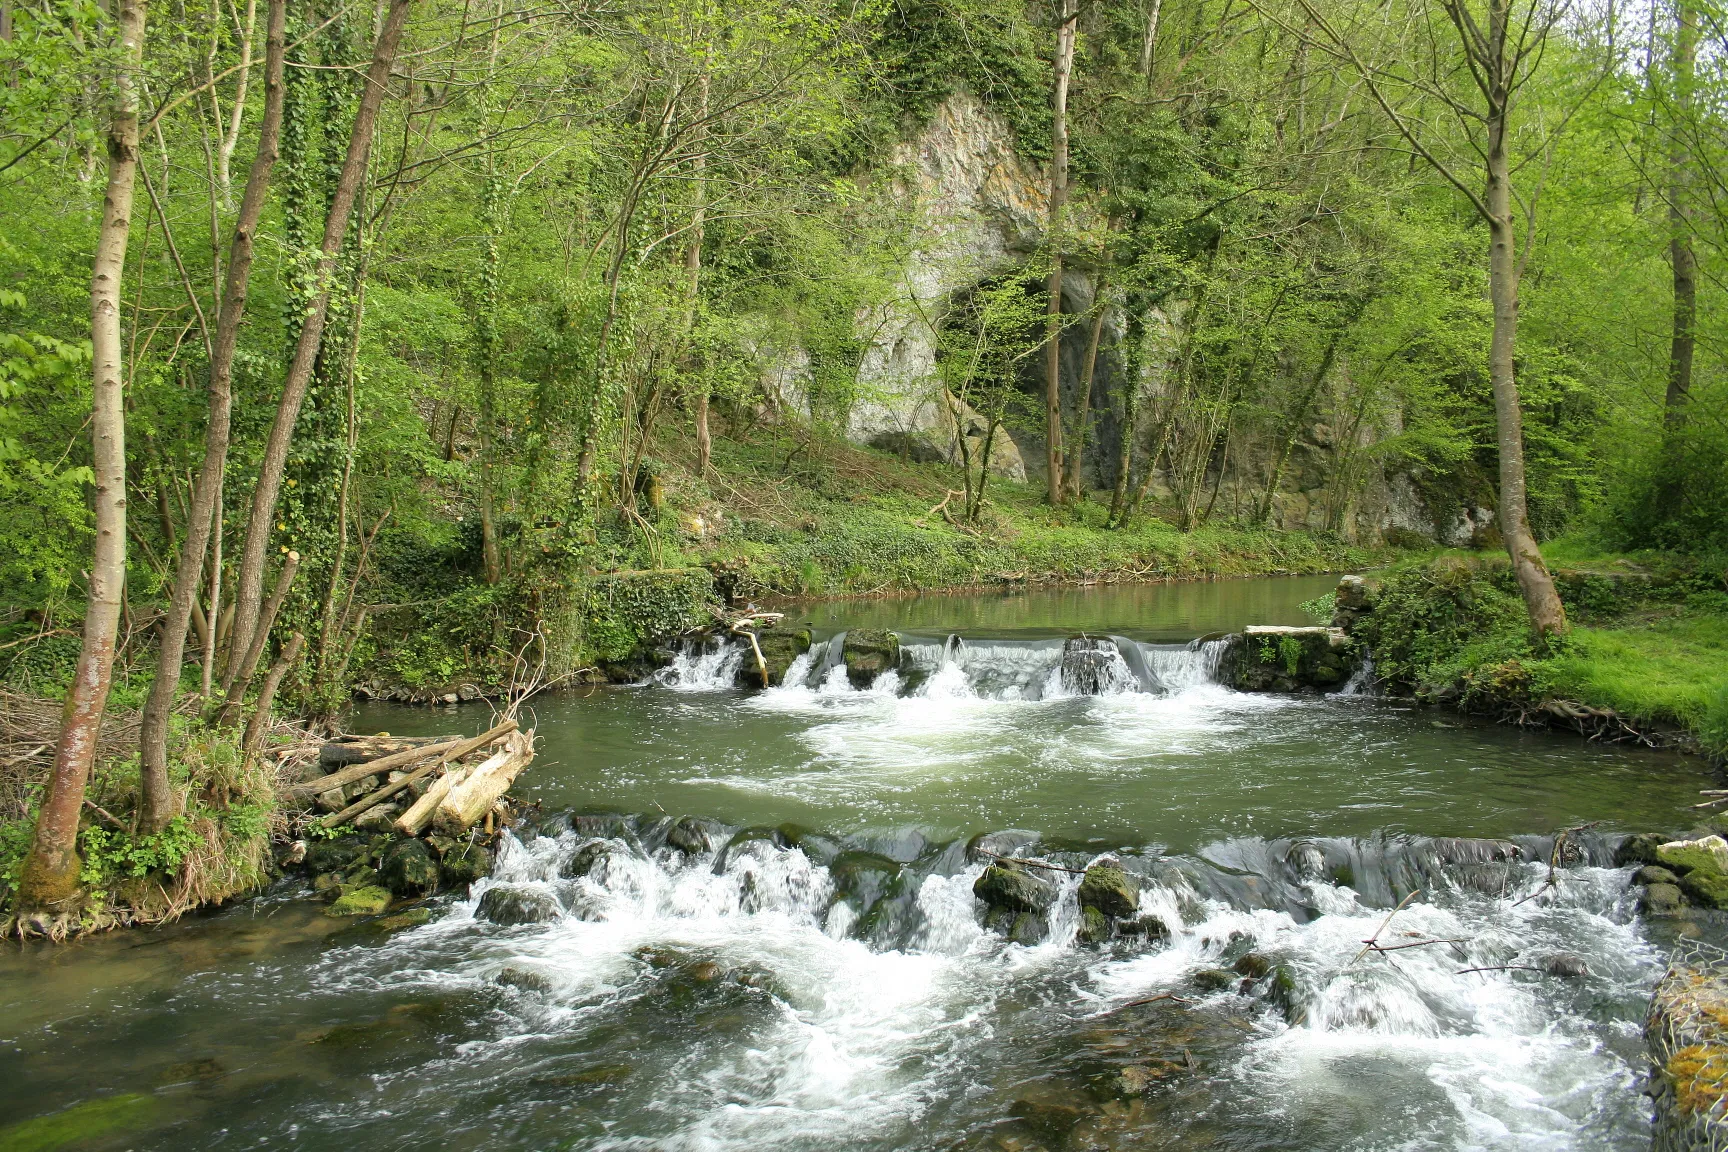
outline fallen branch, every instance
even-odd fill
[[[1463,974],[1498,971],[1524,970],[1539,972],[1546,971],[1539,967],[1524,965],[1500,965],[1498,966],[1488,966],[1476,967],[1459,970],[1456,974]]]
[[[1381,923],[1372,935],[1364,943],[1364,947],[1351,961],[1346,967],[1352,966],[1371,951],[1385,951],[1377,948],[1377,940],[1381,933],[1385,931],[1395,917],[1422,889],[1415,889],[1406,895]]]
[[[1191,999],[1182,997],[1172,993],[1166,993],[1129,1002],[1120,1006],[1120,1010],[1162,1001],[1172,1001],[1185,1004],[1191,1004],[1195,1002]]]
[[[479,736],[458,742],[433,760],[410,771],[397,781],[387,784],[336,813],[321,818],[318,822],[326,828],[334,828],[360,815],[395,795],[439,767],[515,731],[517,724],[514,718],[510,718]],[[376,770],[382,760],[364,766]]]
[[[433,821],[436,827],[449,833],[465,830],[489,812],[496,801],[506,792],[522,769],[534,759],[533,736],[531,731],[512,733],[505,748],[474,769],[448,792],[435,811]]]
[[[1086,870],[1067,867],[1034,860],[1004,856],[981,849],[976,849],[978,854],[998,861],[1078,875],[1084,875]]]

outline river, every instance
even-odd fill
[[[730,686],[741,652],[691,649],[651,684],[548,694],[532,706],[543,750],[516,793],[539,806],[473,892],[438,896],[430,923],[398,930],[331,920],[297,883],[172,927],[0,953],[0,1148],[901,1149],[1646,1149],[1639,1022],[1678,924],[1645,924],[1611,855],[1616,832],[1681,826],[1708,774],[1696,759],[1472,722],[1363,695],[1253,697],[1212,683],[1206,634],[1251,623],[1296,624],[1330,578],[1276,579],[825,603],[795,609],[820,640],[783,687],[754,693]],[[1168,930],[1079,945],[1076,871],[1045,871],[1060,892],[1042,942],[1015,944],[984,928],[971,887],[987,861],[968,844],[983,833],[982,848],[1078,870],[1107,855],[1141,881],[1140,911]],[[910,656],[905,671],[859,692],[832,663],[830,638],[854,627],[894,627]],[[1102,695],[1065,692],[1060,640],[1077,631],[1112,637],[1119,667]],[[407,734],[475,728],[476,712],[364,706],[351,727]],[[557,897],[558,920],[504,927],[474,915],[479,896],[498,885]],[[1560,955],[1583,961],[1581,979],[1541,971]],[[1594,822],[1568,839],[1550,884],[1554,832]],[[1358,955],[1405,896],[1378,940],[1411,947]]]

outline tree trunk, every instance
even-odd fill
[[[1054,66],[1052,149],[1047,232],[1053,262],[1048,280],[1045,362],[1047,425],[1046,463],[1048,504],[1060,505],[1063,493],[1063,439],[1060,388],[1061,317],[1063,278],[1063,223],[1067,192],[1068,140],[1066,107],[1075,46],[1076,0],[1064,0],[1058,29]]]
[[[141,830],[159,831],[174,815],[167,774],[169,722],[177,694],[188,624],[197,599],[212,534],[220,529],[219,499],[230,441],[232,370],[246,304],[255,239],[278,149],[283,106],[286,0],[271,0],[268,11],[264,120],[230,246],[230,254],[209,370],[205,452],[193,489],[184,545],[181,549],[160,638],[156,674],[142,714],[140,732]],[[212,638],[205,643],[205,692],[207,696]],[[212,602],[212,629],[217,605]]]
[[[1488,128],[1486,207],[1490,232],[1490,294],[1494,313],[1489,363],[1496,417],[1499,464],[1499,527],[1527,607],[1533,629],[1539,639],[1564,635],[1567,630],[1565,611],[1528,524],[1521,410],[1515,374],[1514,350],[1518,308],[1518,273],[1512,212],[1510,174],[1506,149],[1507,113],[1505,99],[1491,101]],[[1493,6],[1503,14],[1507,0],[1493,0]]]
[[[320,263],[313,281],[319,286],[303,320],[274,420],[266,441],[253,496],[237,581],[235,618],[231,640],[231,652],[247,651],[257,627],[266,557],[293,432],[321,346],[337,259],[346,235],[350,215],[362,185],[377,115],[389,85],[389,74],[413,0],[392,0],[377,39],[343,163],[326,218]]]
[[[485,259],[482,274],[482,289],[477,314],[479,334],[478,442],[480,461],[480,505],[484,578],[489,585],[498,583],[501,573],[495,518],[494,479],[494,426],[496,422],[496,364],[500,250],[505,208],[500,181],[495,173],[489,172],[482,215],[487,227]]]
[[[1152,0],[1142,43],[1139,64],[1139,72],[1148,91],[1150,90],[1153,65],[1155,61],[1155,55],[1162,0]]]
[[[1081,373],[1079,404],[1073,445],[1068,453],[1067,472],[1067,484],[1069,499],[1077,502],[1083,498],[1083,471],[1085,450],[1088,438],[1092,388],[1105,315],[1103,296],[1106,285],[1100,278],[1094,303],[1094,311]]]
[[[1693,88],[1698,36],[1697,12],[1683,0],[1677,5],[1673,71],[1675,119],[1670,158],[1669,191],[1670,250],[1673,284],[1672,336],[1665,406],[1665,424],[1670,434],[1684,425],[1690,396],[1695,344],[1696,302],[1696,262],[1691,235],[1691,201],[1690,190],[1692,158],[1684,136],[1693,106]],[[1675,482],[1679,476],[1681,461],[1674,459],[1680,448],[1671,435],[1667,463]]]
[[[238,723],[244,693],[257,667],[268,639],[268,634],[294,580],[300,559],[298,552],[290,551],[287,555],[270,598],[263,607],[257,627],[245,652],[230,671],[226,699],[215,720],[217,727],[224,727]]]
[[[67,696],[53,767],[19,886],[17,905],[24,910],[45,910],[75,895],[78,881],[77,835],[87,781],[95,759],[102,718],[109,694],[117,628],[124,595],[126,539],[126,479],[124,433],[124,368],[119,308],[133,198],[139,137],[138,82],[142,65],[147,11],[145,0],[117,0],[116,20],[120,50],[107,143],[108,176],[101,227],[93,263],[91,286],[93,363],[92,430],[96,536],[90,570],[81,652]]]
[[[704,241],[706,209],[706,185],[705,181],[706,153],[698,150],[693,162],[695,202],[690,237],[686,250],[686,307],[684,321],[686,341],[693,335],[698,304],[702,246]],[[706,477],[710,465],[712,444],[709,423],[709,391],[705,380],[698,380],[695,407],[695,431],[698,453],[698,476]],[[699,80],[699,114],[705,122],[708,114],[710,82],[705,72]],[[699,128],[697,138],[699,143],[705,130]]]

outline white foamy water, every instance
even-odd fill
[[[1204,1052],[1206,1097],[1191,1108],[1166,1103],[1136,1140],[1198,1138],[1221,1107],[1241,1148],[1631,1149],[1648,1140],[1632,1062],[1638,1005],[1661,963],[1628,912],[1624,871],[1573,867],[1557,891],[1537,897],[1547,866],[1523,861],[1498,865],[1505,895],[1422,842],[1224,843],[1206,855],[1240,863],[1289,860],[1261,875],[1193,860],[1126,860],[1145,877],[1139,908],[1172,931],[1099,949],[1076,945],[1078,875],[1048,872],[1057,894],[1045,942],[1022,947],[984,929],[972,885],[984,868],[959,849],[907,840],[918,861],[895,864],[869,847],[826,842],[810,851],[759,833],[703,825],[710,847],[692,854],[660,843],[672,821],[663,818],[605,838],[606,857],[584,877],[561,875],[578,852],[603,841],[575,830],[506,844],[493,875],[446,919],[392,941],[376,970],[358,977],[340,956],[328,962],[329,977],[482,989],[507,980],[496,1037],[464,1045],[460,1076],[485,1080],[576,1043],[626,1084],[587,1146],[679,1149],[948,1147],[981,1124],[993,1130],[1060,1086],[1078,1111],[1133,1137],[1132,1113],[1106,1109],[1085,1077],[1049,1079],[1053,1054],[1085,1050],[1100,1022],[1131,1021],[1116,1046],[1155,1042],[1172,1017],[1133,1018],[1137,1003],[1170,995],[1179,1040]],[[1347,885],[1306,876],[1344,857],[1395,876],[1427,875],[1424,892],[1390,920]],[[503,927],[474,918],[490,888],[552,893],[561,913],[550,922]],[[1196,982],[1197,972],[1245,966],[1247,954],[1275,967],[1289,985],[1281,1001],[1268,980],[1229,974],[1224,987]],[[1591,973],[1579,982],[1521,970],[1562,952],[1582,958]],[[849,881],[861,864],[898,877],[874,888]],[[1374,933],[1394,951],[1357,957]]]

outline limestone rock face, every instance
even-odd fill
[[[891,158],[897,197],[911,212],[913,236],[905,273],[909,299],[893,302],[859,319],[860,335],[870,339],[857,375],[863,400],[852,410],[848,432],[851,439],[891,449],[914,445],[924,458],[958,459],[958,433],[967,435],[974,449],[982,446],[984,420],[963,409],[958,430],[937,386],[935,337],[928,322],[952,294],[1020,264],[1040,243],[1047,205],[1045,178],[1016,154],[1008,125],[969,94],[959,93],[944,101],[918,139],[898,145]],[[1025,464],[1013,439],[999,431],[992,448],[992,471],[1012,479],[1025,480]]]

